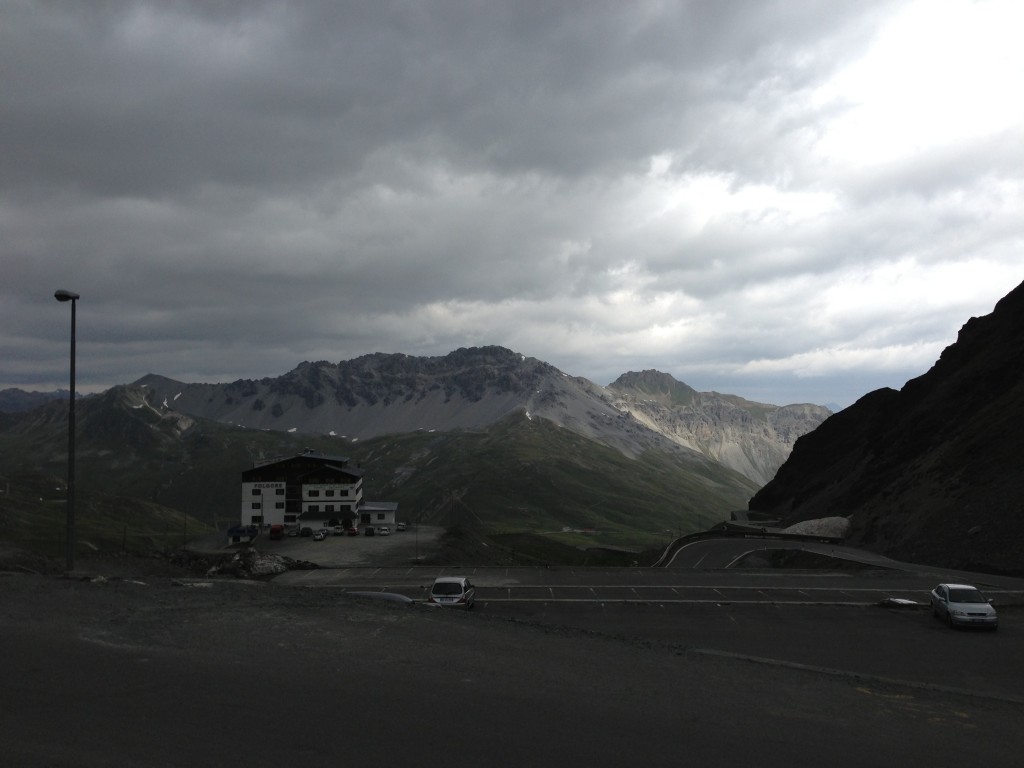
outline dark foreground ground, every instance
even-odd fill
[[[335,591],[239,581],[193,582],[159,573],[97,581],[11,572],[0,576],[0,658],[4,659],[3,695],[0,699],[0,753],[10,766],[255,766],[614,766],[631,765],[764,766],[824,765],[834,766],[1019,765],[1024,746],[1024,705],[1012,697],[981,696],[852,675],[846,676],[687,650],[664,636],[649,639],[561,625],[553,614],[540,623],[479,611],[460,613],[357,599]]]

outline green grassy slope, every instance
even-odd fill
[[[370,441],[349,452],[362,458],[367,470],[365,484],[369,491],[399,502],[404,516],[435,524],[470,527],[494,533],[539,533],[582,546],[598,545],[647,547],[674,535],[704,530],[727,518],[731,510],[742,509],[757,487],[738,474],[710,462],[684,460],[675,455],[650,452],[635,460],[548,422],[513,416],[499,422],[487,432],[419,434]]]
[[[688,452],[646,454],[635,460],[545,420],[511,416],[485,431],[419,432],[352,443],[340,438],[247,430],[197,419],[174,423],[148,408],[126,408],[116,394],[79,406],[77,484],[83,510],[94,509],[96,528],[108,543],[132,521],[139,520],[139,541],[158,545],[172,533],[203,524],[223,528],[238,521],[240,475],[255,459],[298,453],[306,448],[346,456],[365,470],[364,495],[367,500],[398,501],[400,519],[435,524],[488,536],[535,535],[575,547],[656,547],[676,535],[706,529],[745,506],[757,487],[739,474]],[[56,530],[63,511],[63,478],[66,472],[66,411],[59,405],[0,423],[0,485],[10,481],[13,490],[5,496],[4,514],[15,528]]]

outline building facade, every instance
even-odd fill
[[[280,524],[290,527],[309,524],[309,520],[336,520],[340,525],[354,526],[359,519],[362,505],[363,484],[363,470],[352,466],[347,458],[311,451],[307,451],[296,456],[257,461],[251,469],[243,471],[240,523],[244,526],[265,526]]]
[[[365,502],[360,509],[359,520],[361,527],[395,526],[397,521],[397,510],[398,504],[394,502]]]

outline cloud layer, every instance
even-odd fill
[[[500,344],[605,384],[627,370],[658,368],[690,384],[768,402],[849,403],[877,386],[898,386],[927,369],[970,316],[984,313],[1024,278],[1024,99],[1024,54],[1014,38],[1024,16],[1015,0],[662,2],[515,3],[132,1],[93,3],[12,1],[1,24],[0,173],[0,387],[66,387],[68,316],[51,297],[57,287],[78,291],[79,387],[96,390],[153,372],[196,382],[280,375],[303,360],[339,360],[378,351],[434,356],[462,346]]]

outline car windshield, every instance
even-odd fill
[[[433,584],[432,593],[436,595],[449,596],[458,595],[462,595],[462,588],[459,583],[451,582],[441,582]]]
[[[950,602],[959,603],[983,603],[987,601],[979,591],[971,589],[952,589],[950,592]]]

